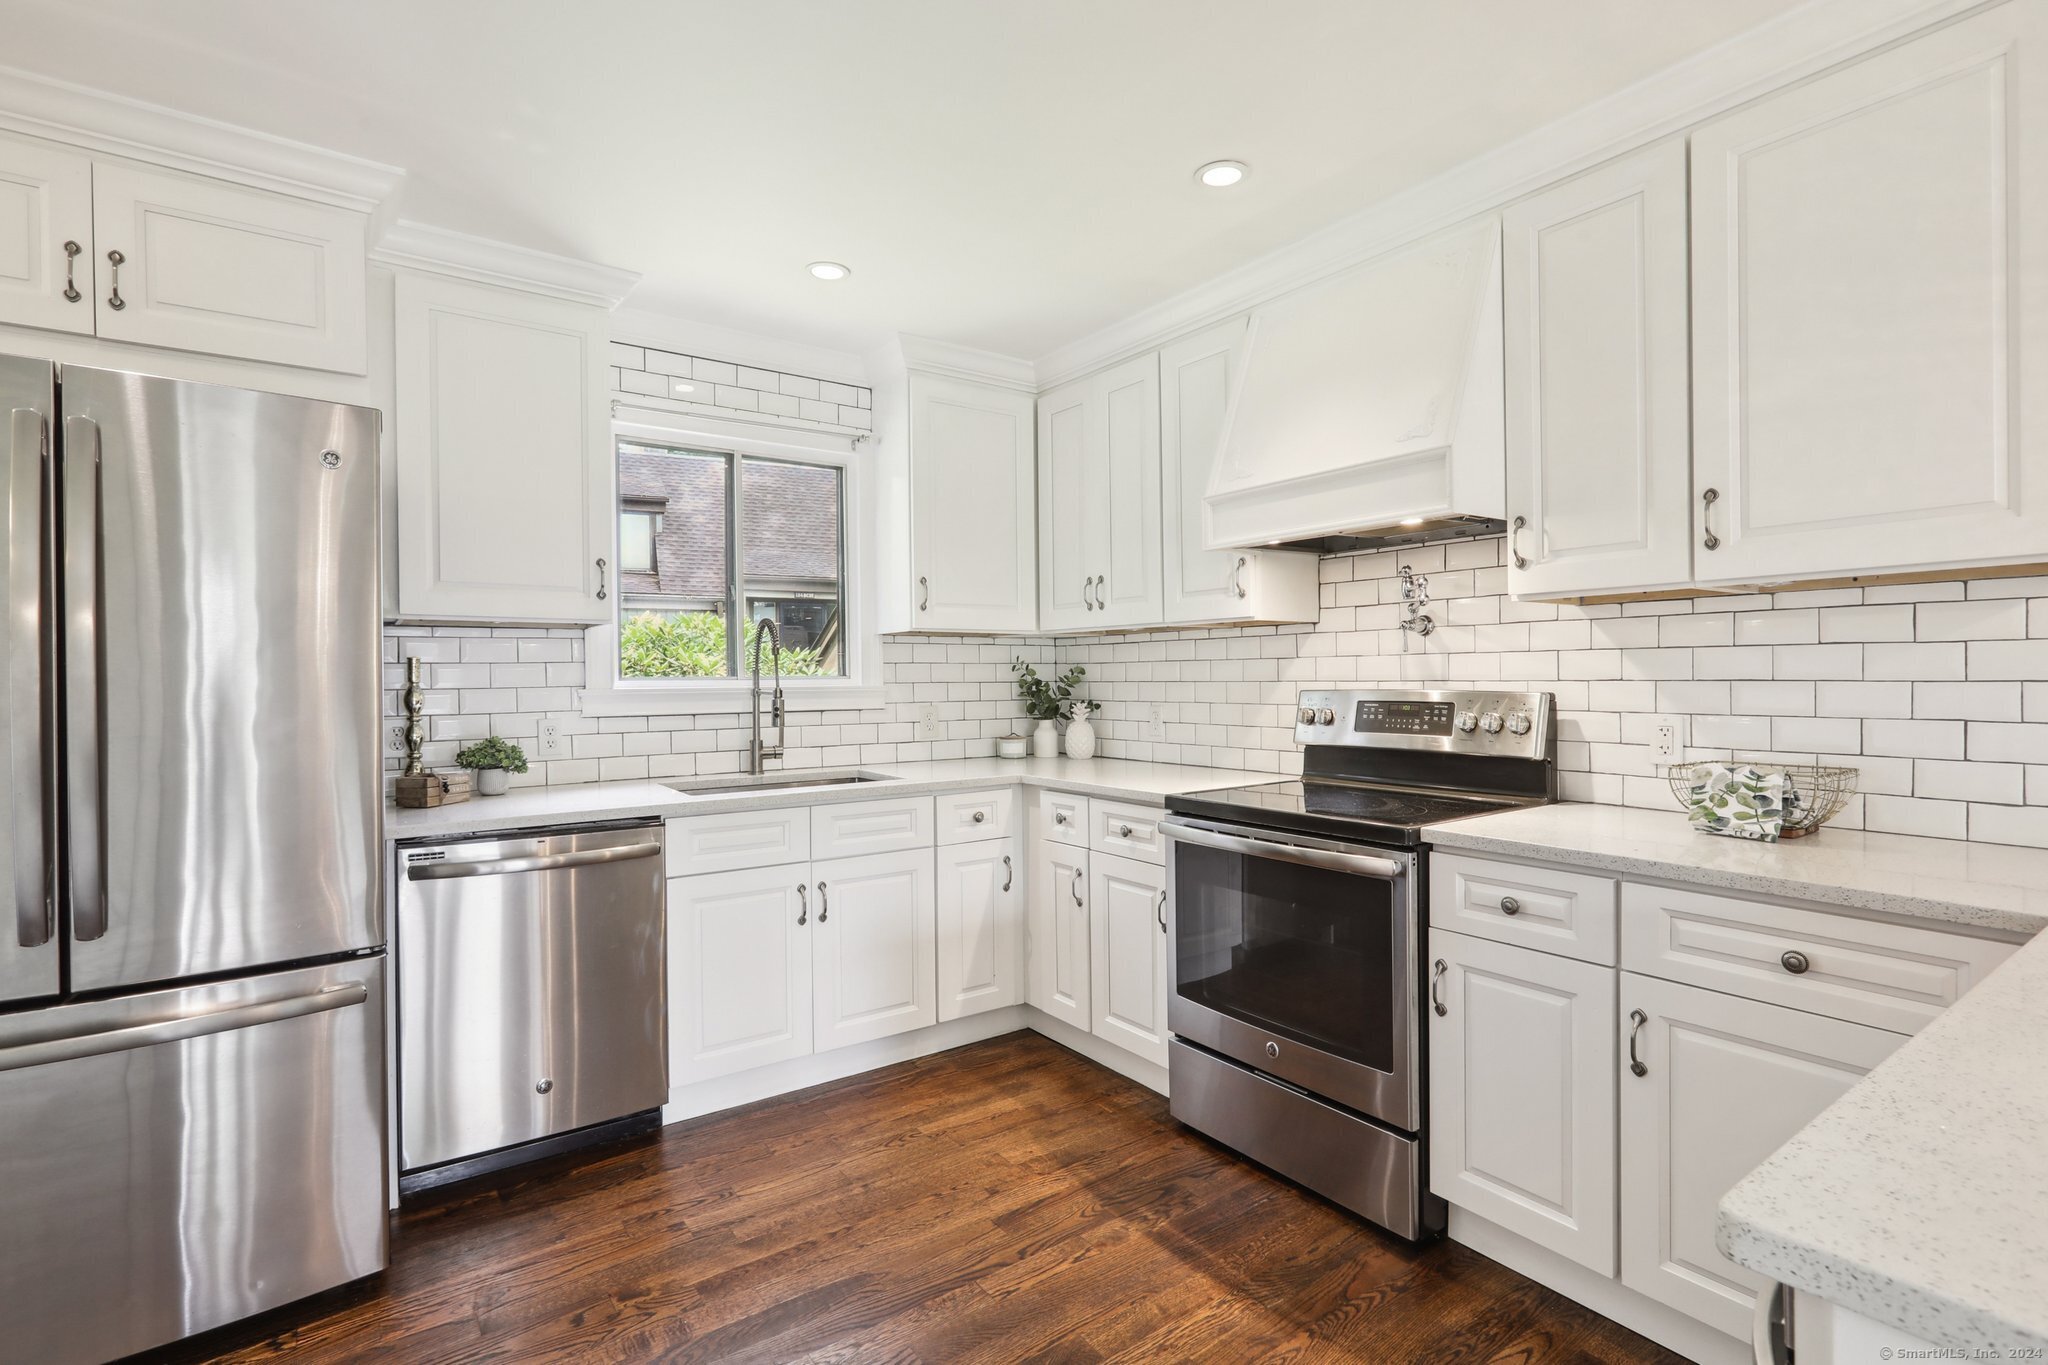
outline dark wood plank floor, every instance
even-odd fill
[[[650,1138],[552,1161],[407,1207],[394,1224],[392,1267],[378,1279],[189,1345],[178,1358],[236,1361],[682,1361],[1357,1360],[1377,1362],[1666,1362],[1680,1359],[1457,1244],[1406,1245],[1174,1124],[1162,1099],[1032,1034],[1021,1033],[665,1130]]]

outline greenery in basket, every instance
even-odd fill
[[[1035,720],[1070,720],[1078,714],[1083,716],[1100,709],[1100,703],[1076,697],[1074,693],[1085,675],[1085,669],[1077,664],[1051,681],[1041,678],[1034,667],[1020,658],[1013,661],[1013,673],[1017,675],[1017,691],[1024,701],[1027,715]]]
[[[727,675],[726,618],[722,613],[706,611],[666,615],[646,611],[625,618],[620,625],[620,674],[626,678],[709,678]],[[781,651],[781,672],[784,677],[837,676],[836,664],[827,664],[814,649],[786,648]],[[742,630],[741,659],[750,662],[759,624],[749,620]]]
[[[457,766],[473,770],[502,769],[512,773],[525,774],[528,770],[528,762],[522,747],[508,740],[497,737],[491,737],[467,745],[457,752],[456,759]]]

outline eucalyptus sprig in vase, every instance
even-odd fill
[[[1071,726],[1069,733],[1069,754],[1076,757],[1085,757],[1093,754],[1093,730],[1085,720],[1086,713],[1099,708],[1097,703],[1077,699],[1074,694],[1085,674],[1085,669],[1077,664],[1051,680],[1040,677],[1035,667],[1020,658],[1013,662],[1019,695],[1023,699],[1027,715],[1038,722],[1032,736],[1033,756],[1043,758],[1058,757],[1060,741],[1058,722],[1075,716],[1078,709],[1084,727],[1086,753],[1074,753]]]

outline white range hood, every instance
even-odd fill
[[[1332,536],[1413,535],[1445,522],[1504,516],[1503,383],[1499,220],[1491,217],[1441,234],[1275,299],[1252,313],[1242,367],[1206,499],[1213,548],[1320,542]]]

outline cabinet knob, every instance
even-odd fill
[[[1509,916],[1518,915],[1522,907],[1518,899],[1512,896],[1503,896],[1498,904],[1502,913]]]
[[[986,814],[983,810],[977,810],[972,813],[972,821],[976,824],[981,824],[985,822]]]
[[[1119,827],[1119,838],[1129,839],[1132,836],[1133,830],[1131,826],[1127,824],[1121,824]]]
[[[1807,955],[1797,950],[1788,950],[1782,954],[1780,961],[1784,969],[1791,974],[1803,974],[1809,970],[1811,963]]]
[[[1056,825],[1064,825],[1068,823],[1068,819],[1067,814],[1063,811],[1056,811],[1054,815],[1054,821]]]
[[[1270,1058],[1277,1059],[1280,1054],[1280,1045],[1275,1041],[1268,1041],[1265,1045],[1265,1049],[1266,1055]]]

